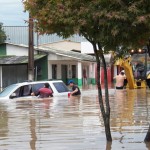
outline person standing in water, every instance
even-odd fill
[[[32,96],[39,96],[39,98],[44,98],[53,97],[53,93],[51,89],[48,87],[50,87],[49,83],[45,83],[44,86],[45,87],[40,88],[37,92],[33,93],[35,92],[31,93]]]
[[[116,88],[117,89],[123,89],[124,87],[124,81],[126,78],[125,73],[122,71],[119,73],[120,74],[113,78],[116,79],[116,86],[115,84]]]
[[[81,95],[81,92],[78,86],[74,84],[74,83],[71,79],[69,82],[70,87],[72,87],[72,92],[69,93],[73,96]]]

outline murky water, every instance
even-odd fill
[[[111,120],[111,131],[113,140],[112,144],[106,144],[106,139],[104,129],[103,122],[100,111],[97,96],[97,90],[89,87],[82,91],[82,96],[73,98],[74,97],[60,97],[54,98],[50,100],[9,100],[4,102],[0,102],[0,150],[118,150],[122,149],[127,150],[147,150],[148,146],[143,142],[147,131],[150,120],[149,114],[150,108],[150,90],[142,89],[129,90],[119,91],[115,91],[114,89],[110,89]]]

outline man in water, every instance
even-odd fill
[[[124,81],[126,78],[125,73],[122,71],[119,73],[120,74],[113,78],[116,79],[116,89],[123,89],[124,87]]]
[[[31,93],[32,96],[36,95],[34,96],[39,96],[40,98],[44,98],[53,97],[53,93],[51,89],[48,87],[50,86],[49,83],[45,83],[43,88],[41,88],[35,93]]]
[[[81,93],[79,87],[76,85],[74,83],[71,79],[69,82],[70,87],[72,87],[72,92],[69,93],[73,96],[81,95]]]

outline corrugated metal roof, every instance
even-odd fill
[[[0,56],[0,63],[1,65],[8,64],[27,64],[28,62],[28,56]],[[34,55],[34,60],[37,60],[44,57],[45,56],[47,55]]]

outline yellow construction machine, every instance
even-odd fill
[[[130,89],[142,88],[146,88],[146,84],[147,85],[145,80],[139,79],[135,79],[133,74],[133,70],[131,62],[131,57],[126,57],[128,58],[121,59],[121,58],[116,61],[115,64],[115,65],[119,65],[120,67],[124,68],[125,74],[128,82],[126,87]]]

